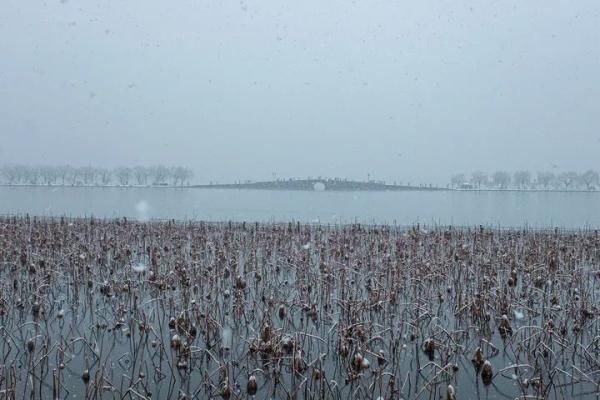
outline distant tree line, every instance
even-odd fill
[[[5,165],[0,167],[0,182],[12,185],[24,184],[31,185],[94,185],[107,186],[112,185],[167,186],[180,186],[189,185],[194,175],[192,170],[188,168],[177,166],[168,167],[163,165],[126,167],[120,167],[111,169],[88,166],[78,167],[67,165],[56,166],[46,165],[29,166],[23,165]]]
[[[598,172],[591,169],[581,173],[570,171],[557,173],[550,171],[539,171],[535,173],[525,170],[519,170],[512,173],[507,171],[498,171],[494,172],[490,175],[482,171],[475,171],[468,175],[462,173],[456,174],[451,177],[451,185],[453,188],[494,189],[533,189],[556,190],[597,190],[600,183],[600,176]]]

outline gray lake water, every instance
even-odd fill
[[[497,191],[447,192],[410,191],[402,192],[324,192],[173,188],[25,187],[0,187],[0,214],[26,214],[42,216],[66,216],[124,217],[143,219],[164,219],[222,221],[291,221],[330,223],[386,223],[402,225],[420,224],[463,225],[488,225],[506,227],[563,227],[567,228],[600,227],[600,192],[501,192]]]

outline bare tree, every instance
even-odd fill
[[[57,167],[51,166],[49,165],[39,166],[40,176],[43,184],[47,185],[51,185],[55,184],[58,178],[58,172]]]
[[[590,169],[585,172],[581,175],[581,180],[586,186],[587,190],[592,190],[600,181],[600,177],[598,172]]]
[[[558,175],[558,181],[563,185],[566,190],[568,190],[575,185],[578,179],[578,175],[577,173],[572,171],[567,171],[569,172],[564,172]]]
[[[7,171],[9,170],[9,166],[7,165],[2,165],[4,166],[0,167],[0,176],[2,179],[2,183],[5,184],[10,184]]]
[[[531,181],[531,174],[529,171],[523,170],[519,170],[514,173],[514,184],[520,189],[526,188],[530,183]]]
[[[34,167],[26,168],[24,169],[26,178],[26,182],[32,185],[38,185],[41,174],[41,171],[39,167],[35,166]]]
[[[20,179],[19,166],[11,165],[4,165],[1,170],[1,174],[3,178],[5,183],[10,184],[10,185],[19,183]]]
[[[482,184],[486,184],[488,180],[487,174],[483,171],[477,170],[472,173],[471,178],[472,183],[477,186],[478,189],[480,189]]]
[[[127,167],[120,167],[115,170],[115,175],[121,185],[128,185],[131,174],[131,169]]]
[[[133,175],[135,178],[138,185],[146,185],[148,180],[148,176],[150,175],[150,172],[148,168],[140,166],[135,166],[132,171]]]
[[[83,185],[109,185],[115,177],[121,185],[129,185],[131,179],[135,178],[138,184],[147,184],[149,177],[153,176],[153,184],[164,185],[170,180],[175,185],[189,184],[189,180],[193,177],[193,172],[189,169],[182,167],[167,167],[160,165],[151,168],[139,166],[134,168],[121,167],[114,170],[89,166],[77,167],[66,165],[54,166],[50,165],[36,166],[12,165],[1,165],[0,170],[0,181],[9,184],[24,184],[37,185],[41,184],[48,185],[60,184]]]
[[[501,189],[505,189],[510,185],[511,181],[511,176],[509,172],[503,171],[495,171],[492,177],[492,181],[495,186]]]
[[[457,174],[452,175],[451,180],[451,185],[456,188],[457,187],[458,187],[466,181],[465,174],[461,173]]]
[[[182,167],[175,167],[171,169],[171,178],[173,182],[174,185],[177,185],[182,186],[193,177],[193,173],[190,169]]]
[[[93,167],[90,166],[80,167],[80,173],[82,178],[85,185],[90,185],[94,183],[96,179],[97,174],[97,170]]]
[[[106,186],[110,184],[112,180],[112,171],[108,169],[104,168],[97,170],[97,176],[99,177],[101,185],[102,185]]]
[[[194,171],[188,168],[185,168],[184,170],[182,184],[183,185],[184,183],[188,185],[190,184],[190,180],[193,179],[194,175]]]
[[[64,186],[73,168],[74,167],[72,167],[68,165],[62,165],[57,167],[56,166],[57,175],[57,179],[60,179],[62,185]]]
[[[76,185],[80,184],[80,179],[81,169],[79,168],[74,167],[70,167],[67,177],[71,185]]]
[[[153,182],[151,182],[155,185],[163,185],[167,184],[167,182],[170,176],[170,172],[168,168],[161,164],[152,168]]]
[[[169,174],[170,180],[171,178],[172,184],[173,186],[177,186],[179,181],[179,176],[180,178],[182,168],[180,167],[170,167],[169,169],[168,167]]]
[[[17,165],[16,167],[16,171],[18,182],[19,183],[27,183],[29,174],[29,169],[33,167],[27,167],[23,165]]]
[[[538,171],[537,174],[536,182],[538,185],[542,185],[543,188],[546,189],[551,185],[552,185],[555,180],[555,175],[553,172],[549,171]]]

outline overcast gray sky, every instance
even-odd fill
[[[270,178],[275,171],[280,177],[317,175],[394,180],[447,183],[452,172],[504,169],[551,169],[554,163],[561,170],[600,169],[600,2],[596,0],[562,1],[442,1],[254,0],[232,1],[176,0],[53,0],[43,1],[3,0],[0,8],[0,163],[40,163],[108,166],[163,163],[187,165],[196,171],[197,181]]]

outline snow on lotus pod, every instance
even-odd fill
[[[456,396],[454,387],[452,385],[448,385],[447,392],[447,400],[456,400]]]
[[[482,380],[485,385],[487,385],[491,384],[493,376],[493,371],[491,363],[487,360],[483,363],[483,365],[481,373]]]
[[[257,385],[256,377],[253,375],[252,375],[248,378],[247,387],[247,391],[248,395],[253,396],[257,393],[258,386]]]

